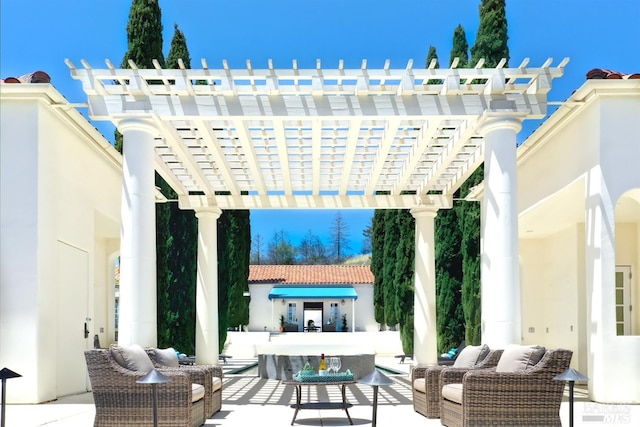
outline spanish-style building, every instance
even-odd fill
[[[310,332],[363,331],[378,331],[378,326],[373,315],[373,285],[374,277],[368,265],[251,265],[249,271],[249,287],[251,297],[249,331],[276,331],[280,328],[279,319],[283,315],[285,332]]]

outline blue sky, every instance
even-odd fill
[[[300,67],[315,67],[315,59],[321,59],[324,68],[334,68],[342,58],[346,67],[359,67],[362,59],[367,59],[369,68],[382,67],[386,59],[390,59],[392,67],[403,68],[409,59],[414,59],[414,67],[424,66],[430,44],[436,48],[442,68],[447,66],[454,28],[459,24],[464,27],[469,45],[473,46],[478,26],[480,0],[270,0],[160,0],[164,30],[164,54],[168,54],[175,22],[185,34],[194,69],[199,67],[201,58],[206,59],[210,67],[219,66],[225,58],[233,69],[243,67],[249,58],[255,68],[263,68],[271,58],[276,68],[290,68],[292,59],[297,59]],[[551,56],[556,66],[565,56],[570,58],[564,77],[554,80],[549,101],[563,101],[585,82],[585,75],[591,68],[605,68],[628,73],[640,71],[640,0],[619,0],[611,3],[593,0],[507,0],[507,12],[510,55],[510,66],[516,66],[525,58],[530,58],[530,66],[539,67]],[[51,76],[53,85],[72,103],[85,103],[86,98],[79,81],[73,80],[64,61],[67,57],[78,66],[83,58],[96,68],[102,68],[106,58],[119,65],[127,49],[126,28],[131,0],[1,0],[0,5],[0,77],[5,78],[42,70]],[[252,231],[269,240],[276,231],[285,230],[295,244],[310,230],[324,238],[335,216],[335,211],[251,211]],[[343,216],[350,228],[352,250],[360,252],[361,232],[370,222],[372,211],[343,211]],[[540,123],[526,121],[518,138],[521,143]],[[96,121],[95,126],[113,142],[113,125]]]

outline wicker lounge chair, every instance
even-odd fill
[[[153,388],[148,385],[135,383],[148,372],[134,371],[124,368],[113,358],[109,349],[93,349],[84,351],[96,409],[94,427],[132,426],[141,427],[153,427]],[[193,403],[194,387],[187,372],[169,371],[161,372],[171,378],[171,382],[157,385],[157,403],[158,425],[168,427],[198,427],[204,423],[204,390],[201,397]]]
[[[462,427],[495,425],[514,426],[561,426],[559,411],[565,382],[552,380],[555,376],[563,372],[569,367],[572,355],[570,350],[556,349],[546,351],[540,361],[532,367],[528,368],[521,372],[496,372],[496,368],[469,371],[462,376],[454,370],[443,370],[441,377],[443,387],[441,395],[441,421],[443,425],[450,427],[458,426]]]
[[[446,369],[452,369],[461,374],[473,369],[479,369],[495,367],[503,350],[492,350],[472,367],[438,366],[433,365],[427,366],[417,366],[412,371],[412,382],[413,404],[414,410],[428,418],[440,418],[440,407],[441,387],[440,380],[441,372]]]
[[[221,367],[214,365],[179,365],[177,354],[172,348],[166,349],[160,349],[150,348],[145,350],[155,367],[161,369],[163,373],[167,370],[175,370],[185,372],[189,374],[193,382],[204,385],[205,389],[205,417],[209,418],[217,412],[221,410],[222,400],[223,376],[223,371]],[[171,353],[172,357],[168,357]]]

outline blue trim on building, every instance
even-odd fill
[[[351,286],[321,286],[323,287],[305,285],[307,286],[297,286],[275,287],[272,289],[268,296],[270,300],[277,299],[352,299],[356,300],[358,297],[356,290]]]

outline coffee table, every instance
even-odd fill
[[[351,425],[354,425],[347,408],[354,406],[346,401],[346,385],[355,384],[356,380],[340,381],[330,380],[326,381],[310,382],[303,382],[292,379],[290,380],[281,380],[282,384],[287,385],[294,385],[296,392],[296,403],[290,406],[295,409],[291,425],[293,425],[300,409],[314,409],[318,410],[331,409],[340,409],[344,410]],[[310,402],[302,403],[301,400],[303,386],[332,386],[334,385],[340,387],[342,400],[341,402]]]

